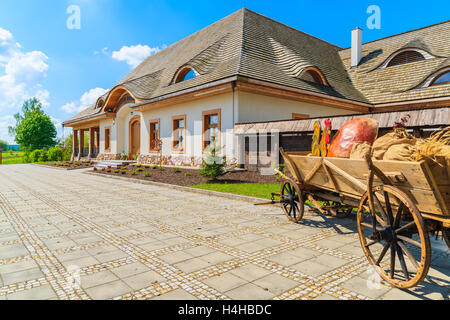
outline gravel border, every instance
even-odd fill
[[[197,189],[188,187],[169,184],[159,182],[144,180],[109,175],[87,171],[82,173],[96,176],[119,180],[126,181],[138,184],[142,184],[153,185],[177,190],[206,195],[216,196],[230,199],[235,200],[239,200],[248,202],[259,203],[267,202],[270,200],[253,197],[233,194],[215,191],[201,189]]]

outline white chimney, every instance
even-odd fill
[[[358,28],[356,28],[352,30],[351,37],[351,67],[357,67],[361,59],[362,55],[362,29]]]

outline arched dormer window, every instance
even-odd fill
[[[446,84],[450,84],[450,71],[448,70],[444,72],[435,77],[430,84],[430,86],[437,85]]]
[[[135,99],[129,95],[131,94],[125,93],[119,100],[116,105],[115,108],[116,110],[123,105],[129,103],[135,103]]]
[[[324,76],[320,71],[320,70],[314,67],[311,67],[306,69],[299,75],[299,79],[309,82],[318,84],[326,86],[328,86],[328,82]]]
[[[101,99],[99,99],[97,103],[96,108],[102,108],[104,104],[104,101]]]
[[[174,79],[173,84],[177,83],[192,79],[197,77],[198,74],[197,73],[193,68],[189,67],[185,67],[181,69],[180,69],[175,76]]]
[[[388,62],[387,67],[389,67],[414,62],[425,60],[425,57],[419,52],[415,50],[408,50],[397,54]]]

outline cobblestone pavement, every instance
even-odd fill
[[[270,299],[449,299],[450,269],[449,252],[441,240],[433,241],[433,261],[429,274],[424,283],[411,290],[400,290],[383,285],[377,288],[372,285],[373,276],[363,255],[355,228],[355,217],[341,219],[319,216],[307,211],[303,224],[292,224],[286,220],[280,208],[269,206],[256,206],[248,202],[175,190],[158,186],[144,185],[84,174],[79,171],[65,171],[29,165],[0,166],[0,299]]]

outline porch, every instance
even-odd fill
[[[100,127],[89,127],[91,128],[79,129],[73,129],[73,144],[72,161],[78,161],[84,159],[96,159],[100,151]],[[86,140],[85,133],[88,132],[87,138],[88,142],[88,146],[86,148],[85,143]]]

